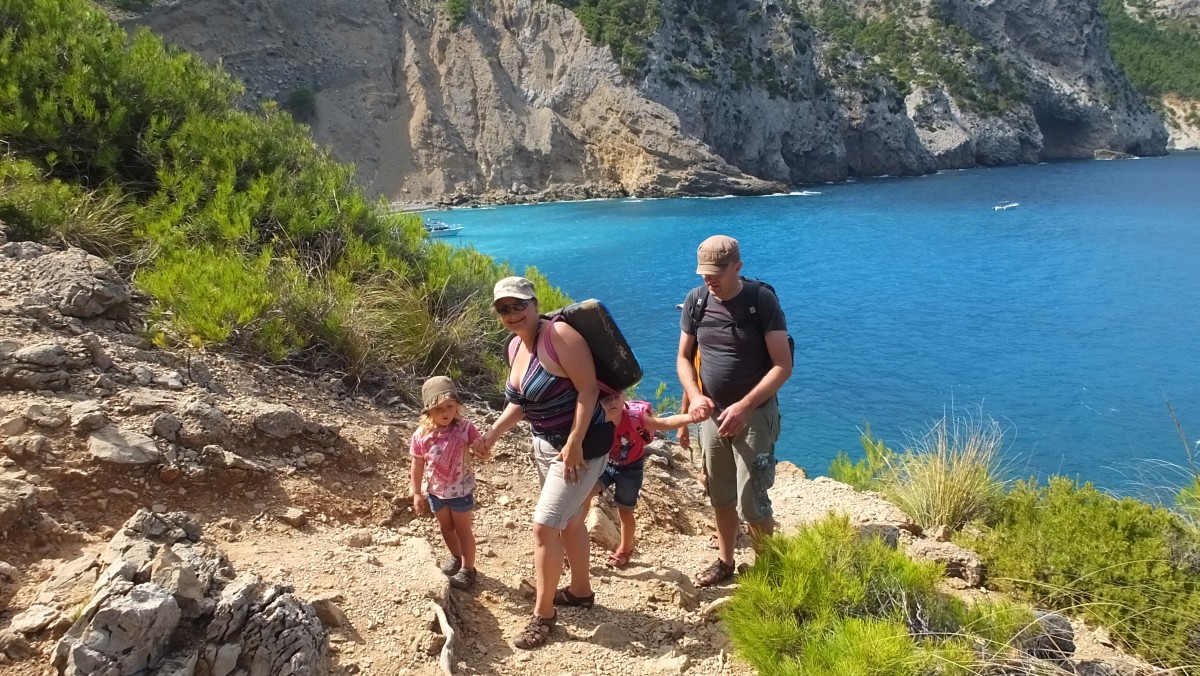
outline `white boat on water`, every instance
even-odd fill
[[[1008,202],[1001,202],[995,205],[993,208],[994,211],[1001,211],[1020,206],[1020,203],[1016,202],[1006,201]]]
[[[436,219],[426,219],[424,227],[428,236],[433,238],[456,237],[463,228],[462,226],[452,225]]]

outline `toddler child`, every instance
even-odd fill
[[[601,398],[601,403],[608,421],[615,425],[614,443],[609,455],[607,466],[585,504],[585,509],[589,508],[592,499],[610,486],[615,486],[614,497],[620,519],[620,546],[607,558],[607,566],[621,568],[628,564],[633,551],[636,525],[634,511],[643,481],[644,446],[654,439],[654,432],[684,428],[692,421],[688,414],[678,414],[661,418],[653,415],[651,405],[645,401],[627,401],[621,392]]]
[[[441,566],[442,572],[450,577],[450,585],[464,590],[474,584],[477,574],[475,566],[476,542],[472,527],[475,479],[470,463],[469,452],[485,460],[491,456],[477,428],[462,416],[462,409],[454,383],[449,377],[437,376],[427,380],[422,387],[423,410],[418,428],[411,441],[411,475],[414,513],[419,514],[431,512],[435,515],[442,535],[452,558]]]

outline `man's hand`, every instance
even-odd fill
[[[581,442],[575,443],[568,443],[556,457],[559,460],[563,463],[564,478],[568,483],[573,484],[578,483],[582,472],[586,466],[583,457]]]
[[[677,438],[679,445],[686,449],[691,450],[689,427],[685,426],[678,429],[677,434]]]
[[[725,437],[732,437],[741,433],[745,428],[748,423],[752,411],[744,401],[738,401],[724,410],[717,418],[720,423],[718,430],[719,435]]]
[[[697,423],[702,422],[710,417],[715,406],[711,398],[704,396],[700,396],[695,401],[691,401],[689,407],[688,412],[693,423]]]

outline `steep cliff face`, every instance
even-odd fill
[[[940,0],[942,14],[974,36],[1022,66],[1028,76],[1026,80],[1029,104],[1043,138],[1042,158],[1067,158],[1090,157],[1095,149],[1111,149],[1138,155],[1164,154],[1168,135],[1162,122],[1112,62],[1096,0],[994,0],[982,3],[965,0]]]
[[[1165,152],[1166,130],[1109,60],[1094,0],[1079,3],[1051,0],[915,0],[914,21],[930,24],[935,13],[968,31],[980,44],[960,59],[973,77],[986,80],[1005,68],[1021,74],[1026,96],[990,110],[966,103],[936,77],[912,85],[880,72],[873,57],[851,51],[805,20],[815,9],[776,0],[706,0],[717,21],[696,21],[694,0],[663,0],[663,21],[650,42],[648,65],[631,79],[621,74],[608,48],[592,45],[574,14],[558,6],[530,0],[473,3],[469,17],[454,29],[435,0],[348,0],[332,4],[309,0],[195,0],[158,6],[130,23],[144,24],[173,43],[217,62],[247,83],[249,98],[283,100],[299,91],[314,93],[313,137],[358,166],[363,181],[388,198],[411,201],[469,195],[506,199],[619,195],[756,194],[781,190],[787,184],[840,180],[851,176],[923,174],[942,168],[1032,162],[1045,157],[1086,157],[1099,147],[1146,155]],[[864,2],[858,13],[878,11]]]
[[[784,186],[746,175],[681,130],[675,113],[646,99],[621,78],[606,48],[593,47],[572,14],[561,8],[522,0],[490,1],[457,30],[452,30],[435,3],[389,3],[383,0],[325,3],[312,0],[278,3],[261,0],[208,0],[159,6],[136,20],[178,45],[218,62],[245,82],[253,98],[283,100],[298,89],[315,92],[314,138],[332,147],[339,157],[355,162],[365,183],[392,199],[416,200],[453,194],[524,193],[549,189],[568,196],[632,194],[757,194],[782,190]]]

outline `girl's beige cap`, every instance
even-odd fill
[[[426,380],[422,387],[422,392],[423,412],[428,410],[436,406],[447,398],[458,399],[455,384],[451,378],[444,376],[435,376]]]

